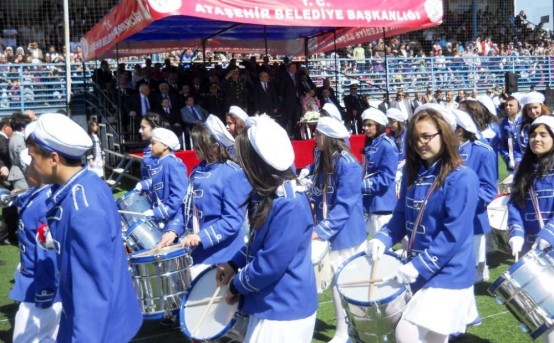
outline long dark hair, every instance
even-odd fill
[[[554,169],[554,149],[552,149],[546,154],[540,158],[534,153],[532,151],[529,144],[528,144],[518,168],[514,176],[513,185],[511,189],[511,198],[519,207],[524,208],[526,201],[526,195],[536,179],[540,179],[548,171]],[[531,126],[529,132],[529,136],[531,136],[538,126],[544,125],[550,136],[554,139],[554,133],[547,125],[541,124]],[[538,164],[538,168],[534,167]]]
[[[472,100],[465,100],[461,102],[460,101],[460,105],[464,107],[466,112],[472,117],[477,125],[478,131],[484,131],[490,124],[498,121],[497,117],[493,114],[482,104],[478,101]]]
[[[206,162],[211,163],[215,162],[222,163],[226,162],[230,157],[228,151],[222,145],[218,143],[203,122],[195,125],[191,131],[190,135],[193,143],[194,149],[199,150],[205,158]]]
[[[440,113],[432,109],[426,109],[421,111],[410,120],[407,133],[406,156],[406,164],[407,186],[410,187],[414,184],[419,171],[420,165],[423,161],[416,150],[419,137],[416,135],[415,128],[418,122],[425,120],[430,120],[435,123],[442,143],[443,150],[440,157],[441,165],[439,173],[437,177],[437,186],[441,186],[449,173],[457,168],[463,163],[458,152],[458,139],[452,130],[450,126],[445,120]]]
[[[319,135],[319,139],[321,139],[321,143],[322,147],[319,150],[319,163],[315,164],[314,176],[314,180],[320,180],[320,175],[324,175],[322,188],[323,192],[326,192],[328,185],[328,175],[335,173],[335,167],[333,164],[333,154],[345,151],[352,155],[351,149],[346,145],[343,139],[333,138],[327,136],[323,134],[316,130],[316,135]]]
[[[255,193],[261,198],[261,202],[253,213],[249,212],[249,218],[252,229],[260,228],[266,220],[270,212],[277,188],[288,180],[295,180],[296,177],[290,168],[284,171],[277,170],[264,161],[252,146],[246,132],[243,132],[236,137],[235,142],[235,147],[238,163],[242,168]]]
[[[366,135],[364,145],[366,146],[371,144],[374,139],[382,135],[382,134],[386,132],[386,126],[378,123],[376,122],[373,123],[376,125],[376,135],[374,138],[370,138],[367,136]],[[370,120],[372,119],[367,119],[363,121],[365,122]],[[364,153],[362,148],[362,154]]]

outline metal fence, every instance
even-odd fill
[[[434,89],[471,91],[476,88],[480,93],[485,89],[504,85],[504,76],[507,71],[519,74],[519,89],[526,90],[535,85],[540,89],[551,83],[554,58],[550,56],[471,56],[449,57],[368,58],[362,62],[352,59],[309,59],[309,74],[318,86],[322,84],[324,78],[329,77],[339,94],[346,94],[351,83],[359,83],[360,93],[380,98],[388,89],[391,93],[400,88],[407,91],[423,91],[429,86]],[[0,115],[7,115],[14,111],[21,111],[29,109],[42,112],[66,107],[65,64],[0,64]],[[97,61],[84,64],[71,64],[72,90],[74,94],[83,93],[89,85],[92,71],[99,66]],[[111,61],[110,66],[115,70],[117,61]]]

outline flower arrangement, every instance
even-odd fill
[[[303,116],[301,119],[302,122],[314,122],[319,120],[320,116],[320,115],[319,111],[307,111]]]

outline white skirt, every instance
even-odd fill
[[[316,312],[310,316],[302,319],[286,321],[273,320],[265,319],[261,319],[251,315],[247,329],[245,340],[246,343],[280,343],[284,342],[291,343],[311,343],[316,321]]]
[[[392,214],[369,214],[366,218],[366,233],[371,237],[375,236],[375,234],[379,232],[382,227],[389,222],[392,216]]]
[[[34,303],[21,302],[15,317],[13,336],[13,343],[41,342],[55,342],[57,336],[62,310],[62,306],[61,302],[56,302],[49,308],[37,308]]]
[[[473,286],[463,289],[424,288],[420,290],[414,295],[405,308],[402,318],[416,325],[437,333],[444,335],[455,333],[465,332],[468,318],[474,310],[473,306],[475,305]]]
[[[329,256],[330,262],[333,268],[335,273],[341,265],[345,261],[352,256],[360,252],[365,252],[367,244],[367,240],[364,240],[360,245],[353,247],[334,251],[330,251]]]

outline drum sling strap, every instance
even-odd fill
[[[417,231],[417,229],[421,222],[425,207],[427,206],[428,200],[436,187],[438,183],[437,179],[436,177],[433,183],[429,189],[424,199],[421,204],[421,206],[418,212],[412,231],[408,245],[406,250],[409,257],[411,253],[412,246],[414,242]]]
[[[529,190],[531,201],[541,229],[544,227],[544,221],[539,207],[538,198],[535,191],[533,186],[531,186]]]

